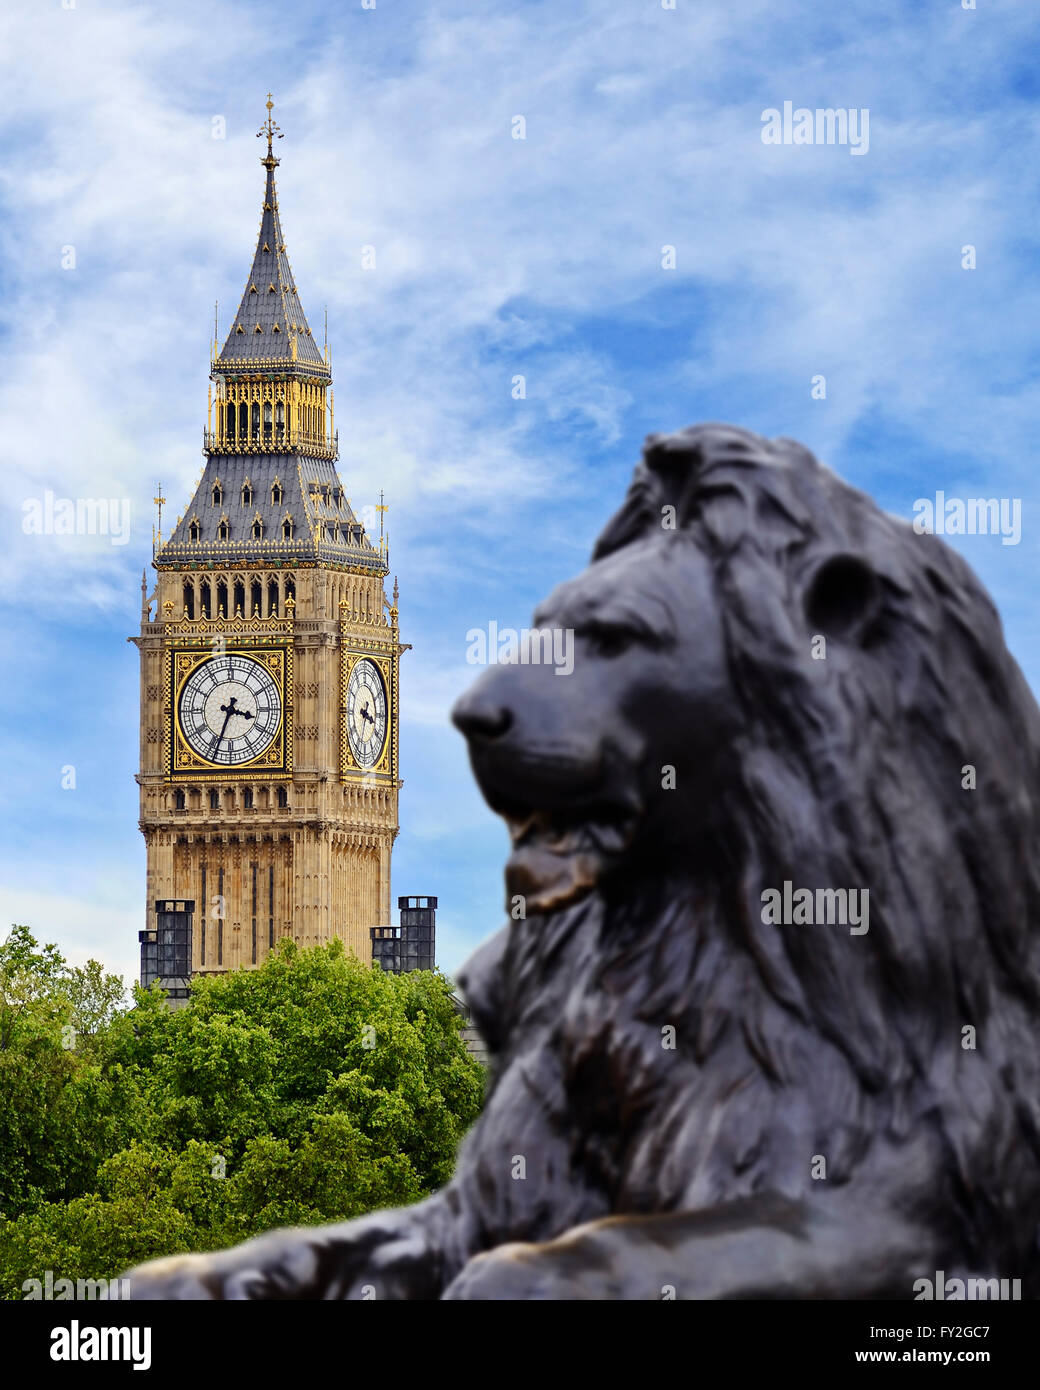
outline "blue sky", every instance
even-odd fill
[[[392,891],[440,895],[439,962],[450,971],[500,922],[505,833],[479,798],[447,709],[476,673],[464,661],[468,628],[525,625],[538,598],[585,564],[596,532],[618,503],[645,433],[715,418],[797,438],[897,514],[933,493],[1022,498],[1022,543],[972,536],[955,540],[998,601],[1011,649],[1038,688],[1037,438],[1040,434],[1037,40],[1036,12],[1012,0],[922,5],[855,0],[838,7],[780,0],[561,0],[328,3],[43,1],[0,16],[4,135],[0,191],[0,529],[1,923],[24,920],[78,961],[92,955],[133,976],[144,903],[144,851],[137,825],[137,653],[124,639],[136,630],[158,479],[176,515],[199,476],[214,299],[225,331],[250,264],[262,196],[258,130],[270,88],[281,127],[279,201],[297,285],[315,331],[328,304],[343,482],[357,509],[386,492],[404,638],[401,820]],[[23,534],[23,504],[51,489],[57,496],[130,499],[131,540]],[[869,109],[870,148],[763,145],[762,111],[793,105]],[[514,375],[526,376],[526,400],[511,397]],[[826,400],[810,395],[815,374],[826,376]],[[976,247],[977,268],[961,269],[966,244]],[[376,247],[375,269],[362,268],[362,246]],[[675,246],[675,269],[662,268],[662,246]]]

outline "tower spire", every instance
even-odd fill
[[[257,133],[257,138],[267,137],[267,155],[261,159],[261,163],[267,168],[271,170],[281,162],[273,154],[273,138],[284,138],[280,128],[272,118],[273,102],[272,94],[268,92],[267,97],[266,108],[269,113],[265,122]]]
[[[327,380],[329,375],[325,360],[313,336],[297,292],[286,249],[279,212],[274,172],[280,161],[273,153],[273,140],[284,136],[272,116],[273,100],[269,92],[267,102],[268,117],[256,135],[266,139],[266,153],[260,161],[266,171],[260,230],[250,272],[240,304],[215,363],[221,371],[233,370],[244,363],[294,367],[298,365],[306,372],[313,368]]]

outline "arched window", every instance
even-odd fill
[[[243,582],[239,580],[234,583],[234,603],[235,617],[240,614],[245,615],[245,587]]]
[[[228,443],[233,440],[235,432],[235,407],[233,403],[229,403],[226,407],[225,415],[226,423],[226,436]]]
[[[293,536],[293,523],[291,518],[288,517],[283,521],[282,528],[283,539],[287,540],[291,540]]]
[[[217,594],[218,616],[228,616],[228,591],[226,582],[222,580],[217,582]]]
[[[200,539],[200,526],[197,519],[193,519],[189,526],[189,535],[191,543],[198,543]]]
[[[271,492],[271,501],[273,506],[280,506],[283,500],[283,490],[280,482],[276,479],[272,485]]]
[[[252,402],[252,435],[254,442],[259,441],[260,427],[260,407],[259,402]]]
[[[264,436],[265,440],[270,440],[272,431],[272,413],[271,404],[269,401],[264,403]]]
[[[214,482],[212,490],[212,505],[219,506],[223,504],[223,492],[221,482],[218,480]]]
[[[177,790],[175,793],[175,809],[180,810],[184,810],[186,805],[185,794],[183,790]]]
[[[243,793],[243,805],[245,809],[252,809],[254,805],[254,796],[252,788],[246,788]]]
[[[247,479],[243,484],[241,497],[242,505],[247,506],[252,504],[253,498],[253,490],[250,481]]]
[[[295,587],[293,579],[286,580],[285,591],[286,599],[292,598],[295,605]]]
[[[244,442],[247,438],[248,434],[248,405],[244,402],[240,402],[238,410],[238,436],[239,440]]]
[[[203,580],[200,592],[200,611],[202,616],[208,619],[212,616],[211,605],[211,588],[208,580]]]
[[[279,400],[276,405],[275,417],[277,437],[280,439],[284,436],[284,404]]]
[[[193,585],[186,581],[183,586],[183,594],[184,616],[189,619],[194,619],[194,592]]]
[[[252,530],[253,539],[260,540],[263,536],[263,521],[258,515],[253,523]]]
[[[277,791],[277,803],[279,807],[286,807],[288,803],[287,791],[285,787],[279,787]]]
[[[255,580],[251,583],[251,596],[250,600],[251,616],[259,616],[262,604],[262,586],[259,581]]]
[[[278,586],[277,581],[271,579],[268,584],[268,616],[278,616],[279,599]]]
[[[229,526],[227,520],[222,520],[218,526],[218,539],[222,541],[227,541],[229,538]]]
[[[219,810],[219,794],[217,790],[211,789],[209,793],[209,805],[211,810]]]

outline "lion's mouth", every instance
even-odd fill
[[[514,849],[506,865],[506,884],[510,910],[515,917],[518,898],[524,909],[545,912],[555,910],[580,899],[595,887],[612,862],[626,853],[635,837],[639,817],[608,811],[576,814],[512,807],[504,813]]]

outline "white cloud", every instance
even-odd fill
[[[257,140],[265,90],[275,88],[281,208],[297,284],[316,332],[328,300],[344,483],[355,505],[373,504],[384,488],[405,626],[404,719],[443,743],[447,786],[459,787],[465,758],[444,720],[464,678],[461,642],[470,623],[524,616],[544,588],[582,565],[594,530],[617,502],[642,432],[727,414],[764,431],[798,435],[864,486],[897,470],[892,459],[867,460],[857,432],[876,415],[936,447],[905,485],[915,497],[975,464],[999,489],[1032,497],[1038,391],[1027,364],[1038,310],[1027,169],[1038,138],[1028,99],[1000,86],[1032,37],[1028,7],[992,2],[983,16],[881,3],[861,12],[749,0],[739,6],[556,4],[357,8],[298,4],[290,26],[273,0],[143,7],[123,2],[9,9],[0,19],[0,76],[12,125],[0,174],[2,265],[0,591],[21,617],[134,626],[158,480],[173,518],[187,503],[200,467],[213,298],[226,328],[250,262],[262,192]],[[23,534],[22,502],[49,487],[63,496],[129,498],[136,528],[131,546]],[[763,146],[759,112],[788,98],[809,105],[870,106],[871,152]],[[103,688],[117,661],[114,636],[98,639],[85,681]],[[416,825],[448,820],[432,773],[413,812]],[[46,747],[46,730],[12,726],[6,738]],[[811,402],[808,378],[821,371],[829,383],[826,403]],[[960,270],[960,246],[978,246],[979,270]],[[678,270],[660,269],[663,244],[677,246]],[[528,377],[527,400],[510,398],[514,374]],[[361,269],[363,245],[377,247],[377,270]],[[227,140],[211,139],[212,117],[226,118]],[[527,140],[510,138],[516,114],[526,117]],[[76,270],[60,268],[65,245],[76,247]],[[668,315],[689,294],[689,324]]]
[[[91,900],[83,895],[57,891],[33,890],[11,884],[0,885],[0,936],[5,935],[13,923],[27,924],[38,942],[56,942],[71,965],[82,965],[92,958],[100,961],[108,973],[120,975],[128,988],[138,977],[140,960],[137,933],[143,926],[143,900],[138,887],[124,881],[119,887],[124,891],[109,895],[102,901]],[[136,911],[140,899],[141,911]]]

